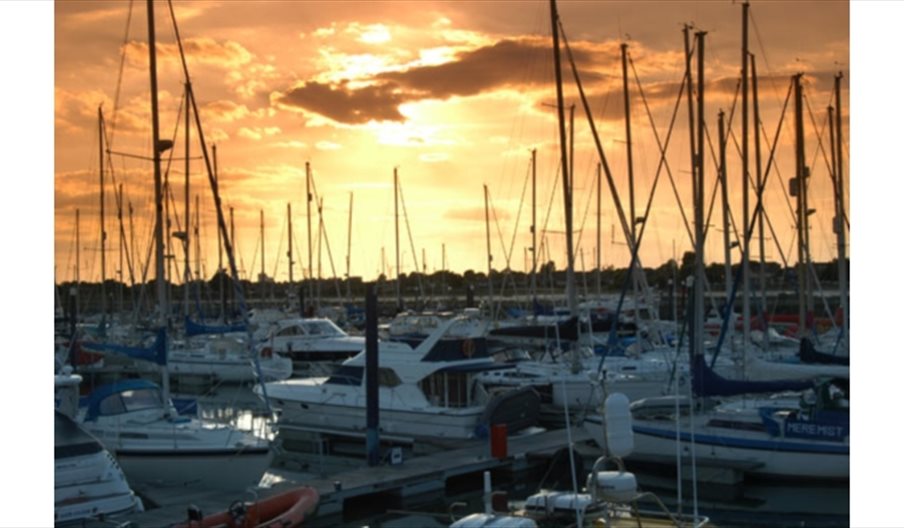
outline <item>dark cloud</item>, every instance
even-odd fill
[[[438,65],[415,68],[400,72],[389,72],[378,75],[378,79],[389,80],[424,97],[439,98],[474,95],[484,91],[503,87],[544,85],[553,82],[551,64],[552,51],[550,43],[537,39],[507,39],[485,47],[459,54],[455,61]],[[598,65],[601,59],[586,48],[573,48],[576,62],[584,67]],[[597,80],[599,76],[591,71],[584,74],[589,81]],[[539,67],[549,71],[538,71]]]
[[[404,118],[397,107],[414,98],[411,94],[400,92],[393,84],[373,85],[357,89],[351,89],[344,83],[337,85],[329,85],[317,82],[308,82],[277,98],[277,103],[300,108],[322,115],[335,121],[350,124],[362,124],[372,120],[381,121],[403,121]]]
[[[371,121],[403,121],[404,117],[398,110],[399,105],[408,102],[427,99],[446,99],[457,96],[471,96],[498,89],[550,85],[553,81],[551,62],[551,45],[543,40],[523,38],[502,40],[492,45],[461,53],[452,61],[438,65],[415,67],[399,72],[387,72],[376,75],[370,81],[374,83],[362,88],[350,88],[347,83],[329,85],[317,82],[308,82],[276,98],[277,103],[304,109],[346,124],[361,124]],[[573,46],[575,61],[580,64],[583,83],[596,83],[609,77],[598,72],[599,68],[617,58],[612,50],[618,48],[606,45],[596,46],[581,44]]]

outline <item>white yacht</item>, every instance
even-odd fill
[[[238,489],[257,484],[270,463],[272,454],[268,440],[223,424],[206,423],[192,417],[178,415],[171,401],[165,401],[158,386],[146,380],[125,380],[98,388],[88,397],[86,406],[81,413],[82,426],[99,439],[117,458],[123,469],[134,484],[196,486],[208,489]]]
[[[168,350],[167,366],[171,377],[185,377],[189,376],[206,377],[222,382],[239,383],[258,381],[258,375],[267,381],[286,379],[292,375],[293,368],[291,360],[270,353],[266,350],[252,351],[244,339],[225,335],[195,337],[183,342],[174,342],[173,347]]]
[[[379,342],[379,408],[382,433],[406,438],[468,439],[485,435],[490,424],[507,423],[509,434],[536,424],[540,398],[532,388],[489,392],[476,380],[478,373],[500,367],[488,356],[485,339],[451,338],[457,319],[445,322],[427,339],[415,349],[403,343]],[[289,380],[264,384],[271,404],[279,412],[279,424],[321,431],[364,432],[366,423],[365,352],[361,353],[346,361],[329,377]]]
[[[257,346],[261,357],[282,357],[291,362],[294,377],[303,377],[328,375],[343,361],[359,353],[364,349],[365,341],[363,337],[350,336],[329,319],[323,318],[293,318],[279,320],[273,324],[268,338]]]

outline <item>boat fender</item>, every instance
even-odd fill
[[[623,457],[627,456],[633,452],[634,444],[634,438],[632,426],[632,417],[628,398],[623,393],[613,393],[608,396],[605,402],[605,431],[607,448],[610,456]]]

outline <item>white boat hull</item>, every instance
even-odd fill
[[[133,484],[171,486],[182,486],[206,489],[239,490],[258,485],[261,477],[271,464],[272,454],[271,450],[251,449],[244,452],[226,449],[202,451],[173,452],[130,450],[116,450],[116,456],[123,470]]]
[[[380,432],[393,435],[416,438],[468,439],[475,437],[476,429],[483,412],[483,407],[457,410],[439,410],[432,412],[426,409],[422,411],[395,410],[384,408],[380,408]],[[297,426],[315,429],[340,430],[352,432],[366,432],[366,406],[348,406],[288,401],[284,401],[280,406],[279,422],[280,426]]]
[[[805,441],[797,439],[785,439],[755,432],[733,431],[729,434],[704,427],[694,431],[694,454],[700,459],[715,459],[750,464],[748,472],[755,475],[793,479],[848,479],[850,474],[849,443]],[[635,448],[629,459],[643,460],[644,458],[661,460],[662,456],[675,454],[675,432],[656,425],[634,422]],[[682,454],[689,457],[691,451],[690,435],[686,428],[682,431]]]

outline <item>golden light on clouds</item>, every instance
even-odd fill
[[[555,111],[547,105],[555,101],[547,8],[534,2],[513,10],[511,3],[424,2],[414,11],[409,4],[284,2],[277,11],[237,1],[216,3],[174,2],[208,147],[216,143],[223,202],[234,209],[240,259],[250,266],[259,236],[259,213],[265,211],[267,262],[282,262],[275,270],[277,280],[287,280],[286,263],[275,252],[285,245],[286,203],[293,203],[293,222],[306,223],[304,164],[312,163],[318,196],[324,199],[324,224],[335,252],[344,247],[347,232],[349,192],[354,192],[352,274],[372,278],[381,267],[380,254],[394,252],[392,173],[398,167],[415,248],[404,246],[409,269],[413,253],[427,252],[429,263],[437,263],[443,243],[454,270],[485,269],[482,186],[489,185],[495,210],[492,243],[497,265],[503,265],[502,253],[512,253],[512,266],[521,269],[520,253],[529,243],[529,204],[521,203],[532,148],[538,148],[538,216],[549,231],[550,256],[562,268],[561,196]],[[96,232],[97,200],[97,107],[100,103],[112,123],[121,51],[126,53],[116,117],[116,150],[146,157],[150,142],[144,9],[135,9],[128,40],[122,43],[127,9],[113,2],[72,1],[56,4],[55,122],[56,126],[55,242],[59,281],[73,276],[74,208],[82,211],[84,238]],[[644,90],[643,100],[630,71],[637,193],[647,199],[660,155],[645,108],[649,107],[661,140],[666,137],[684,69],[680,24],[686,21],[687,6],[679,2],[624,4],[563,2],[559,9],[623,203],[628,198],[619,46],[624,32],[630,33],[630,57]],[[758,58],[764,125],[771,139],[791,74],[805,70],[814,122],[821,124],[836,70],[848,71],[847,3],[833,2],[816,7],[805,3],[753,3],[758,32],[752,48],[769,60]],[[713,30],[707,40],[707,117],[712,137],[717,110],[731,111],[738,72],[740,6],[729,3],[692,4],[697,26]],[[184,159],[181,64],[163,3],[158,16],[161,130],[175,142],[174,158]],[[587,253],[596,245],[594,199],[597,156],[581,105],[575,110],[575,216],[585,223],[580,242]],[[670,258],[673,239],[679,252],[688,246],[672,188],[661,180],[649,225],[657,227],[640,252],[646,266]],[[191,193],[201,200],[204,268],[209,275],[216,249],[211,198],[193,124],[190,163]],[[794,242],[782,188],[793,171],[790,132],[784,131],[776,158],[780,173],[765,194],[782,245]],[[114,159],[116,184],[123,183],[127,200],[147,211],[148,162],[120,156]],[[667,155],[679,195],[688,209],[686,110],[681,107]],[[604,265],[626,266],[628,253],[611,235],[615,216],[609,190],[604,188]],[[832,208],[827,171],[822,161],[813,164],[813,202],[819,209],[815,229],[824,230]],[[172,203],[182,204],[184,161],[174,161],[170,170]],[[832,259],[831,236],[814,234],[816,260]],[[565,61],[566,105],[580,104]],[[815,158],[817,133],[807,117],[808,158]],[[730,173],[737,174],[738,155],[730,153]],[[84,252],[84,270],[98,255]],[[146,213],[136,231],[149,232]],[[182,222],[181,204],[170,212]],[[794,33],[787,28],[790,18],[798,20]],[[304,236],[295,251],[308,251]],[[740,208],[740,197],[732,195],[732,208]]]

